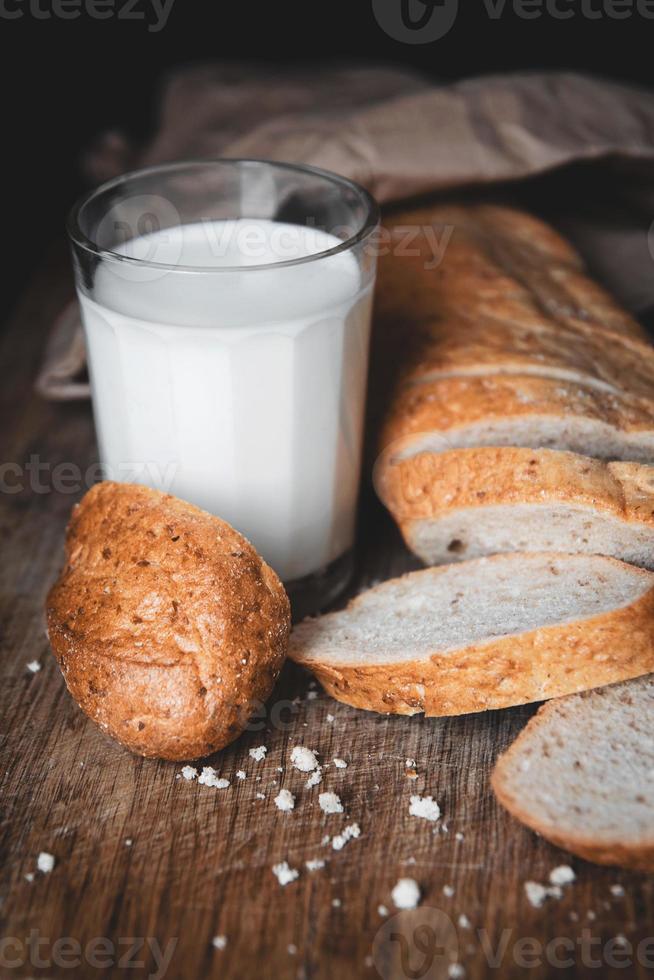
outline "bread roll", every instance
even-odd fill
[[[281,582],[248,541],[225,522],[173,496],[136,485],[103,482],[93,487],[73,512],[66,538],[66,564],[46,599],[49,639],[71,694],[85,713],[122,744],[140,755],[175,760],[195,759],[223,748],[242,732],[254,709],[269,696],[285,658],[290,627],[289,603]]]

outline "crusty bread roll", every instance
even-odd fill
[[[247,541],[227,523],[175,497],[137,485],[103,482],[93,487],[73,512],[66,538],[66,564],[46,599],[49,639],[72,696],[93,720],[129,749],[140,754],[174,760],[195,759],[224,747],[242,732],[254,708],[269,696],[286,655],[290,623],[289,601],[278,578]]]

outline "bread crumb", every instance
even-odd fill
[[[306,701],[310,701],[314,700],[318,698],[318,692],[313,690],[311,690],[307,692],[306,697]]]
[[[420,889],[418,884],[414,879],[408,878],[400,878],[392,890],[391,897],[396,908],[401,909],[413,909],[417,907],[420,901]]]
[[[321,845],[324,846],[328,845],[330,842],[330,837],[329,835],[325,835],[322,839],[321,841]]]
[[[369,968],[373,967],[374,963],[373,957],[369,955],[367,955],[364,959],[364,966],[368,968]]]
[[[218,935],[213,937],[212,941],[212,945],[215,949],[220,950],[225,950],[227,943],[227,937],[224,935]]]
[[[326,863],[324,859],[310,859],[305,862],[305,867],[311,872],[323,869]]]
[[[338,908],[341,907],[342,903],[341,899],[337,898],[334,898],[331,903],[334,908]]]
[[[343,769],[347,768],[348,764],[344,759],[334,757],[333,761],[336,768]]]
[[[257,800],[258,799],[261,800],[265,800],[265,794],[261,792],[257,792],[255,795]]]
[[[287,949],[288,954],[293,956],[297,954],[297,947],[295,944],[291,943],[292,944],[288,944]]]
[[[448,976],[449,980],[462,980],[465,976],[465,969],[461,964],[457,963],[451,963],[448,967]]]
[[[385,905],[381,904],[377,907],[377,911],[380,917],[386,917],[389,915],[389,911],[387,907]]]
[[[320,783],[322,779],[322,769],[319,765],[318,768],[313,771],[305,783],[305,787],[308,789],[312,788]]]
[[[449,898],[453,897],[455,892],[454,893],[454,889],[451,885],[447,884],[443,886],[442,892],[445,896]]]
[[[411,758],[407,758],[405,761],[405,768],[410,769],[415,769],[416,767],[416,760]]]
[[[251,748],[249,751],[249,756],[256,761],[262,761],[266,758],[267,749],[265,745],[261,745],[255,748]]]
[[[202,771],[198,778],[198,783],[200,784],[219,789],[225,789],[229,787],[230,783],[227,779],[219,777],[214,767],[208,766],[203,767]]]
[[[197,768],[187,765],[182,768],[180,775],[186,780],[192,780],[196,778],[198,774]]]
[[[288,789],[282,789],[274,800],[276,806],[279,810],[287,812],[293,810],[295,806],[295,797]]]
[[[287,861],[283,861],[273,866],[272,871],[281,886],[285,886],[295,880],[299,877],[299,871],[289,866]]]
[[[610,886],[610,890],[611,894],[615,897],[624,897],[625,893],[624,887],[620,884],[614,884]]]
[[[42,667],[41,663],[37,660],[33,660],[26,664],[27,670],[34,674],[40,671]]]
[[[357,839],[360,835],[360,828],[357,823],[353,823],[346,826],[340,834],[333,837],[332,842],[332,848],[335,850],[340,850],[352,839]]]
[[[409,812],[412,816],[425,819],[433,822],[438,820],[442,814],[439,805],[431,796],[421,797],[413,794],[410,798]]]
[[[329,723],[333,723],[335,719],[335,716],[331,714],[327,714],[326,719],[327,722]]]
[[[236,777],[240,780],[245,780],[247,776],[246,772],[243,770],[238,770],[236,773]]]
[[[319,794],[319,804],[321,809],[326,813],[331,814],[343,812],[343,807],[338,795],[332,792],[324,792]]]
[[[461,831],[455,833],[455,840],[459,841],[463,841],[464,839],[464,835]]]
[[[125,846],[130,847],[131,847],[133,843],[133,839],[131,838],[126,838],[124,844],[125,842]]]
[[[295,768],[302,772],[308,773],[318,768],[318,761],[315,752],[303,746],[296,746],[292,749],[291,756],[291,762]]]
[[[575,873],[571,867],[567,865],[561,865],[554,868],[550,873],[549,880],[551,884],[558,886],[569,884],[573,882],[576,878]]]
[[[588,910],[586,914],[586,918],[590,921],[595,921],[596,919],[596,914],[593,910]]]
[[[540,908],[551,891],[540,883],[532,881],[526,881],[524,885],[525,892],[528,900],[534,908]]]
[[[35,873],[29,872],[24,875],[25,880],[31,883],[32,882],[34,881],[34,874]]]
[[[53,869],[55,865],[55,857],[51,854],[47,852],[40,852],[37,858],[37,869],[45,874],[50,873]]]
[[[464,914],[460,914],[458,918],[458,924],[460,928],[465,929],[471,929],[471,923],[468,917]]]

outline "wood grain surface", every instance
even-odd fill
[[[0,641],[2,650],[0,797],[0,977],[164,977],[185,980],[280,980],[284,978],[430,980],[448,977],[646,977],[654,975],[654,879],[588,864],[557,850],[509,818],[494,802],[487,779],[494,759],[524,725],[533,708],[451,719],[393,718],[356,711],[330,700],[299,670],[288,664],[265,712],[235,744],[210,761],[232,784],[221,791],[178,778],[179,765],[137,759],[104,736],[72,703],[47,644],[42,610],[46,590],[58,571],[67,513],[81,492],[67,463],[84,471],[96,460],[90,404],[46,404],[31,392],[50,321],[72,294],[66,254],[53,255],[24,298],[1,338],[0,492]],[[415,566],[368,487],[363,495],[355,589]],[[577,880],[537,909],[525,897],[525,881],[546,882],[552,868],[570,862]],[[305,789],[306,777],[290,766],[290,748],[299,744],[316,750],[325,766],[321,787]],[[398,913],[392,906],[391,890],[400,877],[414,877],[423,891],[420,909]],[[411,794],[432,795],[444,814],[436,824],[408,815]],[[322,841],[353,821],[360,825],[361,835],[338,852]],[[318,806],[319,790],[336,791],[346,814],[325,815]],[[282,888],[270,869],[285,860],[300,872],[298,879]],[[282,786],[296,794],[295,811],[280,813],[272,801]],[[37,871],[37,855],[44,850],[57,861],[50,874]],[[248,749],[265,744],[266,761],[255,762]],[[417,779],[407,777],[405,759],[416,759]],[[308,871],[304,862],[322,857],[323,869]],[[227,937],[224,950],[211,945],[215,936]],[[347,760],[347,770],[333,767],[333,756]],[[36,659],[43,668],[34,674],[26,666]]]

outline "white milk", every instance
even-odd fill
[[[205,272],[164,271],[117,260],[102,261],[96,271],[92,297],[80,295],[88,352],[100,457],[108,477],[143,482],[175,494],[224,518],[249,538],[285,581],[298,579],[338,558],[351,547],[359,474],[369,332],[371,286],[362,291],[357,260],[347,252],[288,267],[234,271],[225,267],[277,263],[334,247],[339,241],[325,232],[261,220],[243,219],[181,226],[136,239],[121,248],[122,253],[155,262],[207,267]]]

